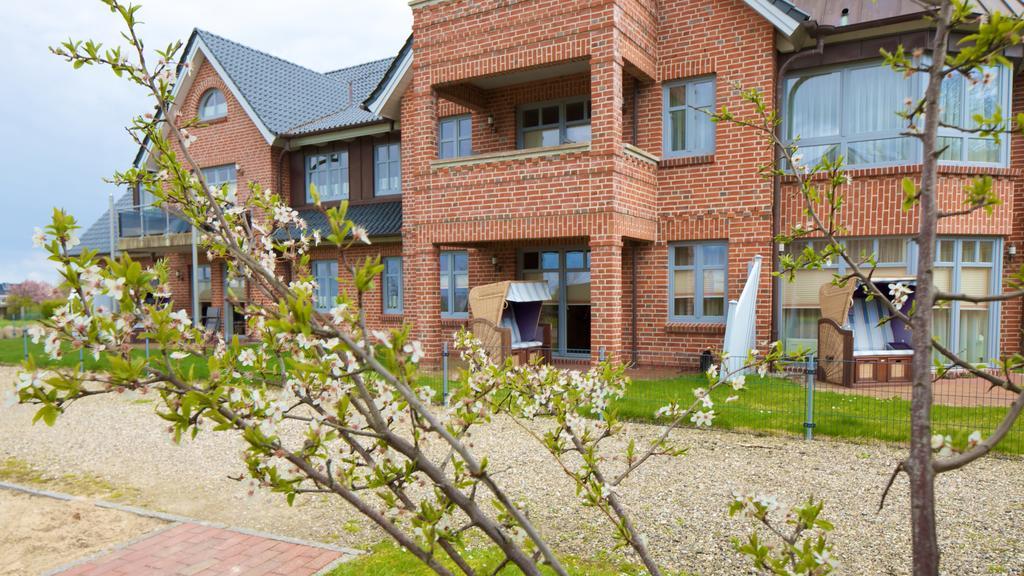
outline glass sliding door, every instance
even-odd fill
[[[553,354],[560,356],[588,356],[590,352],[591,330],[591,302],[590,253],[587,249],[564,249],[536,250],[523,251],[520,258],[520,279],[546,282],[551,292],[551,298],[543,304],[540,322],[551,324]]]
[[[1001,289],[998,279],[999,269],[996,257],[1001,251],[997,240],[968,238],[954,239],[939,239],[936,251],[937,257],[934,277],[937,289],[947,292],[962,293],[971,296],[986,296],[998,293]],[[944,304],[942,312],[936,311],[933,329],[933,335],[940,343],[956,352],[963,360],[973,363],[987,363],[997,356],[998,325],[992,312],[994,306],[988,302],[976,303],[958,301]]]

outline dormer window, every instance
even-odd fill
[[[201,98],[199,108],[199,116],[200,120],[208,121],[224,117],[227,113],[226,99],[220,90],[215,88],[207,91]]]

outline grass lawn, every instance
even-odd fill
[[[403,551],[393,544],[386,542],[376,546],[367,554],[349,562],[343,563],[331,572],[328,576],[361,576],[365,575],[384,576],[426,576],[435,574],[410,553]],[[572,558],[560,558],[571,575],[578,576],[630,576],[645,573],[642,569],[636,566],[611,562],[584,561]],[[496,548],[478,548],[466,551],[467,561],[481,574],[492,574],[502,557]],[[504,576],[510,576],[521,573],[516,567],[506,567],[497,574]],[[542,574],[554,574],[550,570],[542,568]],[[455,568],[451,562],[445,562],[446,567]],[[679,576],[683,573],[671,573]]]
[[[95,360],[91,354],[87,352],[81,355],[76,351],[66,348],[62,358],[57,361],[50,360],[46,354],[42,344],[33,344],[29,339],[28,346],[28,351],[39,366],[76,367],[83,361],[86,370],[94,370],[108,366],[107,362],[102,355],[99,361]],[[0,339],[0,364],[20,364],[24,357],[24,341],[21,337],[14,339]],[[208,375],[206,360],[202,358],[190,357],[182,361],[187,365],[194,367],[197,377],[204,377]],[[133,355],[137,357],[144,357],[146,353],[145,348],[133,350]],[[157,354],[155,347],[151,350],[151,354]]]
[[[733,403],[723,402],[732,391],[719,391],[716,398],[715,428],[778,433],[799,436],[804,432],[806,392],[803,384],[787,379],[754,376],[747,379],[746,390],[739,393],[739,400]],[[814,435],[848,439],[905,442],[909,437],[909,401],[899,398],[877,398],[849,392],[842,393],[817,390],[814,399]],[[693,398],[693,389],[707,386],[702,375],[682,375],[668,379],[634,380],[624,398],[613,405],[622,419],[637,421],[651,421],[656,410],[675,400],[687,406]],[[936,433],[948,434],[961,442],[975,429],[985,434],[994,430],[1005,413],[1005,407],[960,407],[935,405],[933,415]],[[19,338],[0,340],[0,364],[19,364],[23,357],[23,341]],[[29,342],[29,351],[40,365],[78,366],[80,354],[69,350],[60,361],[52,362],[46,358],[41,344],[35,345]],[[1024,425],[1019,422],[997,449],[1003,453],[1024,454]],[[207,376],[206,359],[191,357],[183,361],[193,366],[197,377]],[[420,377],[420,383],[434,388],[440,401],[441,376],[428,374]],[[98,362],[86,353],[83,362],[87,371],[102,368],[106,362],[102,357]],[[145,349],[136,349],[132,353],[140,357],[145,355]]]
[[[28,320],[6,319],[0,318],[0,328],[9,326],[20,327],[27,327],[37,320]]]
[[[910,402],[899,397],[879,398],[848,392],[816,391],[814,397],[814,434],[849,439],[903,442],[909,439]],[[803,384],[781,378],[759,377],[747,377],[746,389],[738,393],[739,400],[731,404],[723,401],[731,392],[717,392],[715,428],[786,433],[792,435],[803,435],[806,416],[806,391]],[[693,398],[693,389],[706,386],[706,381],[699,375],[682,375],[673,379],[634,381],[624,398],[614,405],[623,419],[644,421],[652,419],[655,410],[674,400],[689,403]],[[947,434],[962,442],[973,430],[980,430],[983,434],[993,431],[1007,411],[999,407],[962,407],[937,405],[932,408],[935,433]],[[1019,421],[998,449],[1007,453],[1024,454],[1024,426]]]

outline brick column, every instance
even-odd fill
[[[592,117],[591,124],[592,135],[591,148],[594,154],[618,154],[623,140],[623,117],[622,113],[623,101],[623,66],[621,55],[616,53],[613,30],[609,30],[592,38],[591,77]]]
[[[446,333],[441,329],[440,316],[440,278],[439,250],[430,243],[407,242],[403,245],[404,321],[412,325],[412,337],[422,342],[429,363],[435,363],[440,357],[441,343]]]
[[[192,295],[191,274],[191,255],[182,253],[171,253],[165,257],[169,267],[169,277],[168,282],[172,297],[172,305],[175,310],[186,310],[191,317],[191,302]]]
[[[599,351],[604,348],[608,358],[624,359],[623,334],[624,311],[623,306],[623,241],[621,236],[613,235],[591,236],[590,242],[591,256],[591,300],[592,304],[591,337],[592,360],[596,362],[599,358]]]

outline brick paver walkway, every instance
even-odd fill
[[[60,576],[281,576],[310,576],[341,557],[343,553],[330,549],[292,543],[230,530],[191,523],[182,523],[89,561],[60,572]]]

